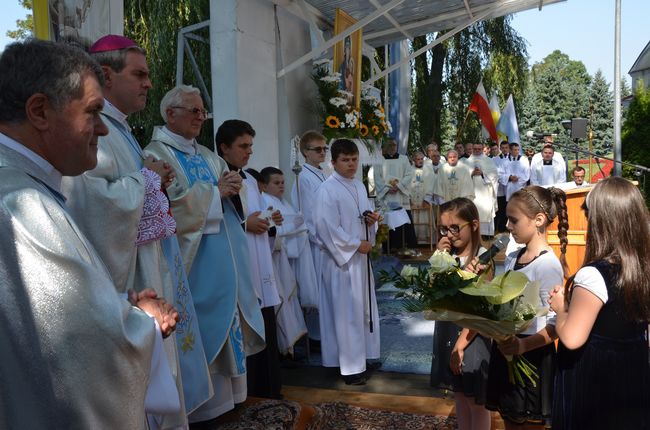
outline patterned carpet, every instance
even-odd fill
[[[398,429],[403,430],[449,430],[457,428],[455,417],[423,415],[370,409],[354,406],[338,402],[334,403],[320,403],[315,406],[316,414],[307,427],[308,430],[390,430]]]
[[[262,400],[238,407],[237,416],[230,416],[226,423],[221,418],[207,425],[192,428],[230,430],[386,430],[451,430],[456,428],[456,422],[455,417],[414,414],[373,409],[349,405],[341,402],[327,402],[309,406],[290,401]]]

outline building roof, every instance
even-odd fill
[[[650,69],[650,42],[649,42],[642,51],[635,62],[632,67],[629,71],[628,74],[645,70]]]

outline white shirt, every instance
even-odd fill
[[[589,266],[585,266],[577,272],[574,278],[574,286],[584,288],[591,292],[605,304],[608,300],[608,294],[606,285],[604,279],[599,271],[595,267]]]

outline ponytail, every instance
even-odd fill
[[[560,242],[560,257],[559,257],[565,276],[569,271],[566,257],[566,251],[568,243],[568,230],[569,226],[568,221],[568,215],[566,203],[566,195],[564,191],[558,188],[550,187],[549,189],[557,217],[558,217],[558,235]],[[553,220],[549,220],[550,223]]]

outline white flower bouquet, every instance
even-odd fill
[[[461,269],[458,260],[444,251],[435,251],[429,261],[429,267],[415,267],[406,265],[400,273],[381,271],[380,280],[384,282],[391,282],[402,291],[396,295],[405,299],[405,308],[413,313],[423,311],[427,319],[453,322],[461,327],[473,330],[484,336],[498,341],[502,341],[525,330],[537,317],[545,315],[549,308],[538,307],[539,283],[529,281],[526,275],[519,272],[509,271],[490,280],[483,275],[477,276],[473,273]],[[510,383],[524,385],[526,379],[535,386],[539,378],[535,368],[522,356],[507,357]]]

